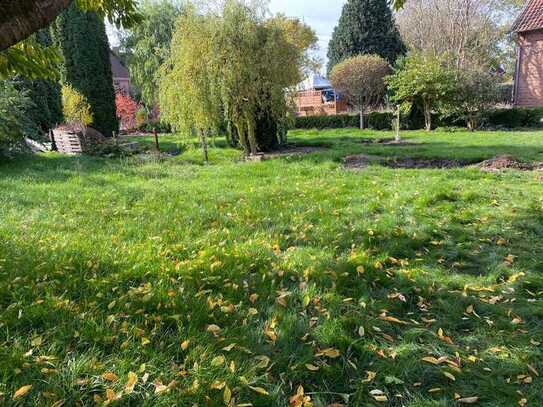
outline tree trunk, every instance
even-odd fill
[[[200,130],[202,149],[203,151],[204,163],[207,164],[209,163],[208,152],[207,139],[206,130]]]
[[[256,155],[258,151],[257,142],[256,143],[255,125],[252,119],[251,118],[247,118],[246,123],[247,121],[247,133],[251,155]]]
[[[425,127],[427,132],[431,131],[432,127],[431,109],[428,103],[424,102],[424,108]]]
[[[401,141],[400,130],[400,109],[398,106],[396,113],[395,123],[396,131],[395,140],[396,142],[400,142]]]
[[[4,50],[20,42],[39,30],[44,28],[51,24],[58,15],[71,4],[73,0],[7,0],[0,3],[0,51]]]
[[[364,128],[364,111],[362,110],[360,110],[360,129],[363,130]]]

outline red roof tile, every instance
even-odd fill
[[[529,0],[527,4],[520,15],[515,22],[512,28],[512,32],[523,32],[541,29],[543,29],[543,0]]]

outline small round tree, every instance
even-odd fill
[[[382,104],[386,91],[385,76],[390,73],[390,68],[387,62],[381,57],[377,55],[360,55],[348,59],[336,65],[331,72],[331,82],[336,91],[340,93],[342,97],[346,98],[347,102],[357,110],[360,114],[360,128],[364,129],[364,114],[369,108],[376,107]]]
[[[456,87],[456,77],[455,72],[447,67],[445,58],[424,54],[417,52],[413,52],[400,61],[393,75],[389,76],[386,80],[392,93],[391,101],[399,103],[404,111],[410,111],[414,104],[421,107],[424,114],[426,131],[430,131],[432,127],[432,112],[444,105],[453,97]]]

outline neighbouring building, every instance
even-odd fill
[[[110,60],[115,91],[120,91],[130,95],[131,91],[131,85],[129,72],[127,68],[123,64],[117,55],[112,51],[110,51]]]
[[[512,31],[516,36],[518,46],[517,51],[517,64],[515,77],[514,100],[514,105],[520,107],[539,107],[543,106],[543,0],[529,0],[513,26]]]
[[[299,86],[299,90],[296,97],[297,113],[298,116],[329,115],[335,115],[348,112],[348,106],[342,98],[336,93],[331,84],[327,79],[317,74],[311,76]]]

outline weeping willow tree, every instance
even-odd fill
[[[258,5],[249,5],[237,0],[227,0],[218,11],[198,13],[193,6],[179,18],[172,41],[171,57],[162,68],[162,79],[160,85],[160,98],[162,118],[177,128],[186,130],[195,129],[200,135],[218,128],[222,121],[228,123],[235,129],[241,146],[247,154],[255,154],[266,147],[259,140],[259,123],[264,118],[277,126],[285,117],[289,109],[289,91],[302,80],[304,68],[307,64],[307,52],[316,42],[315,33],[301,22],[284,17],[266,18],[266,10]],[[222,111],[222,119],[218,113]]]
[[[175,30],[172,40],[172,45],[168,62],[161,67],[159,100],[161,108],[161,118],[179,130],[190,132],[194,131],[199,135],[204,155],[204,161],[208,163],[207,142],[208,134],[215,131],[219,128],[221,120],[220,101],[217,84],[218,80],[217,62],[213,50],[213,40],[217,34],[216,20],[211,17],[207,18],[197,14],[194,7],[186,8],[177,21]]]

